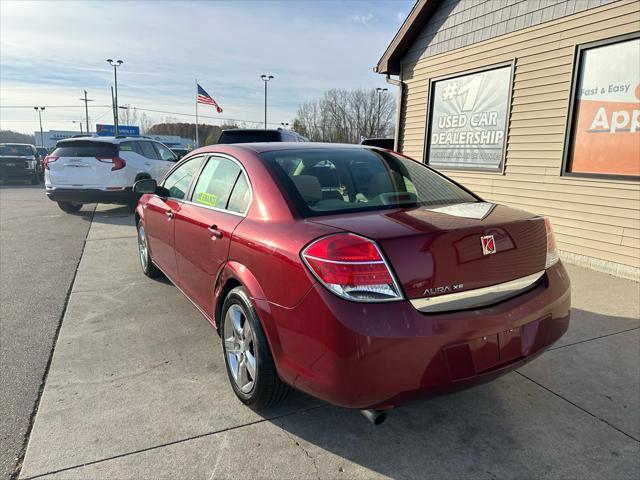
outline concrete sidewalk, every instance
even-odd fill
[[[570,331],[553,349],[529,365],[490,384],[396,410],[383,425],[374,428],[356,412],[333,407],[301,394],[293,394],[284,404],[259,416],[236,400],[227,379],[218,335],[193,307],[169,282],[146,279],[139,270],[134,223],[124,209],[97,207],[62,326],[21,473],[21,478],[346,478],[640,478],[640,296],[638,284],[576,267],[568,266],[573,283],[574,311]]]

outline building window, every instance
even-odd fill
[[[512,82],[512,63],[474,72],[432,80],[429,89],[430,94],[429,101],[425,158],[426,163],[437,168],[498,171],[503,169]]]
[[[640,38],[636,35],[580,46],[577,52],[577,67],[574,80],[564,157],[564,173],[569,174],[598,177],[636,178],[640,176]]]

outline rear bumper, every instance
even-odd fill
[[[64,201],[82,203],[127,203],[133,200],[135,196],[131,188],[126,188],[122,190],[112,190],[73,188],[63,188],[46,186],[46,193],[50,200],[55,201]]]
[[[473,310],[423,315],[407,301],[378,304],[353,303],[340,299],[316,284],[296,307],[289,309],[256,300],[256,307],[264,323],[279,373],[284,381],[312,395],[334,404],[354,408],[391,408],[419,398],[453,391],[490,380],[522,365],[543,352],[567,331],[570,313],[570,282],[564,267],[559,263],[547,271],[540,284],[531,290],[495,305]]]

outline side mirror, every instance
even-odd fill
[[[156,193],[157,188],[158,188],[156,180],[150,178],[146,179],[141,179],[135,182],[133,186],[133,190],[135,193],[146,194],[152,194]]]

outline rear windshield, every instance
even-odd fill
[[[254,131],[246,131],[239,130],[235,131],[226,131],[222,133],[217,144],[253,143],[258,142],[280,142],[280,137],[279,132],[275,131],[262,131],[258,130]]]
[[[32,147],[28,145],[18,145],[4,144],[0,146],[0,155],[5,156],[34,156],[34,151]]]
[[[401,207],[442,205],[478,201],[476,197],[422,164],[388,152],[366,149],[354,149],[308,150],[266,151],[260,155],[267,163],[302,215],[307,216]]]
[[[106,158],[118,156],[118,150],[117,145],[103,142],[85,141],[75,141],[59,142],[53,154],[54,156],[61,157],[89,157]]]

